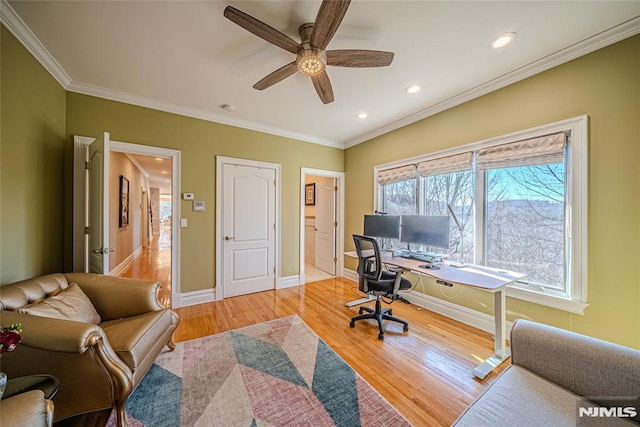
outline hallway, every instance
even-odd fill
[[[161,286],[158,298],[161,304],[167,307],[171,307],[171,227],[161,226],[160,234],[156,234],[152,238],[148,248],[143,248],[141,253],[119,277],[126,277],[142,279],[157,280]]]

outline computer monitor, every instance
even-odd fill
[[[406,243],[420,244],[432,247],[445,248],[449,249],[449,216],[436,216],[414,215],[402,215],[401,220],[401,226],[400,241]]]
[[[396,239],[400,237],[400,216],[386,215],[365,215],[364,220],[364,235],[372,237],[387,238]]]

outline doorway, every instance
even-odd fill
[[[137,243],[120,249],[114,246],[119,242],[114,236],[125,231],[118,225],[117,214],[108,215],[110,203],[104,203],[105,218],[114,218],[115,225],[109,220],[102,237],[103,246],[109,250],[130,254],[126,262],[118,261],[118,265],[107,265],[101,272],[112,275],[122,275],[133,261],[145,250],[151,250],[153,243],[161,244],[159,203],[160,199],[160,189],[148,184],[148,176],[140,172],[141,179],[136,178],[135,185],[128,185],[129,206],[128,211],[131,215],[127,231],[131,233]],[[160,159],[165,161],[170,182],[166,186],[167,197],[170,201],[171,218],[180,218],[179,190],[180,186],[180,151],[156,147],[114,141],[110,141],[105,147],[104,157],[108,159],[112,154],[121,158],[128,157],[129,167],[128,176],[134,177],[133,170],[145,170],[139,163],[147,157],[153,161]],[[161,296],[164,304],[175,308],[181,305],[180,294],[179,229],[175,227],[165,227],[165,246],[159,255],[152,253],[147,253],[150,257],[163,256],[169,279],[165,291],[169,293]],[[83,220],[86,212],[81,201],[85,198],[85,185],[78,177],[83,176],[85,167],[84,157],[77,155],[74,168],[74,271],[87,271],[82,258],[87,245],[83,244],[87,229]],[[84,146],[92,144],[95,138],[75,136],[74,141],[76,153],[85,153]],[[118,176],[107,163],[99,180],[111,184]],[[156,201],[158,208],[157,213],[153,213],[154,194],[158,194]],[[132,271],[127,277],[140,277],[141,271]],[[156,278],[158,272],[147,272]],[[105,193],[110,193],[109,185]],[[154,227],[157,231],[157,236],[154,235]],[[154,242],[154,237],[159,241]]]
[[[300,283],[302,284],[342,275],[343,262],[344,220],[344,173],[340,172],[302,168],[301,173],[301,220],[300,243]]]

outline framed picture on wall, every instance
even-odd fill
[[[305,205],[310,206],[316,205],[315,204],[315,183],[313,183],[305,185]]]
[[[119,220],[119,227],[123,227],[128,226],[129,222],[129,183],[128,179],[121,175],[120,178],[120,200],[119,209],[120,213]]]

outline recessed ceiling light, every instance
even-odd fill
[[[156,157],[155,160],[157,161],[161,161],[165,159],[157,157]]]
[[[357,114],[357,118],[362,119],[364,119],[368,117],[368,114],[365,112],[361,112]]]
[[[518,35],[514,32],[509,32],[501,34],[500,34],[491,41],[491,45],[494,49],[498,49],[503,47],[507,45],[513,41],[517,36]]]
[[[405,88],[405,92],[410,93],[416,93],[420,91],[421,90],[421,86],[417,85],[410,85]]]
[[[162,170],[164,171],[161,171],[162,174],[166,174],[169,172]]]

